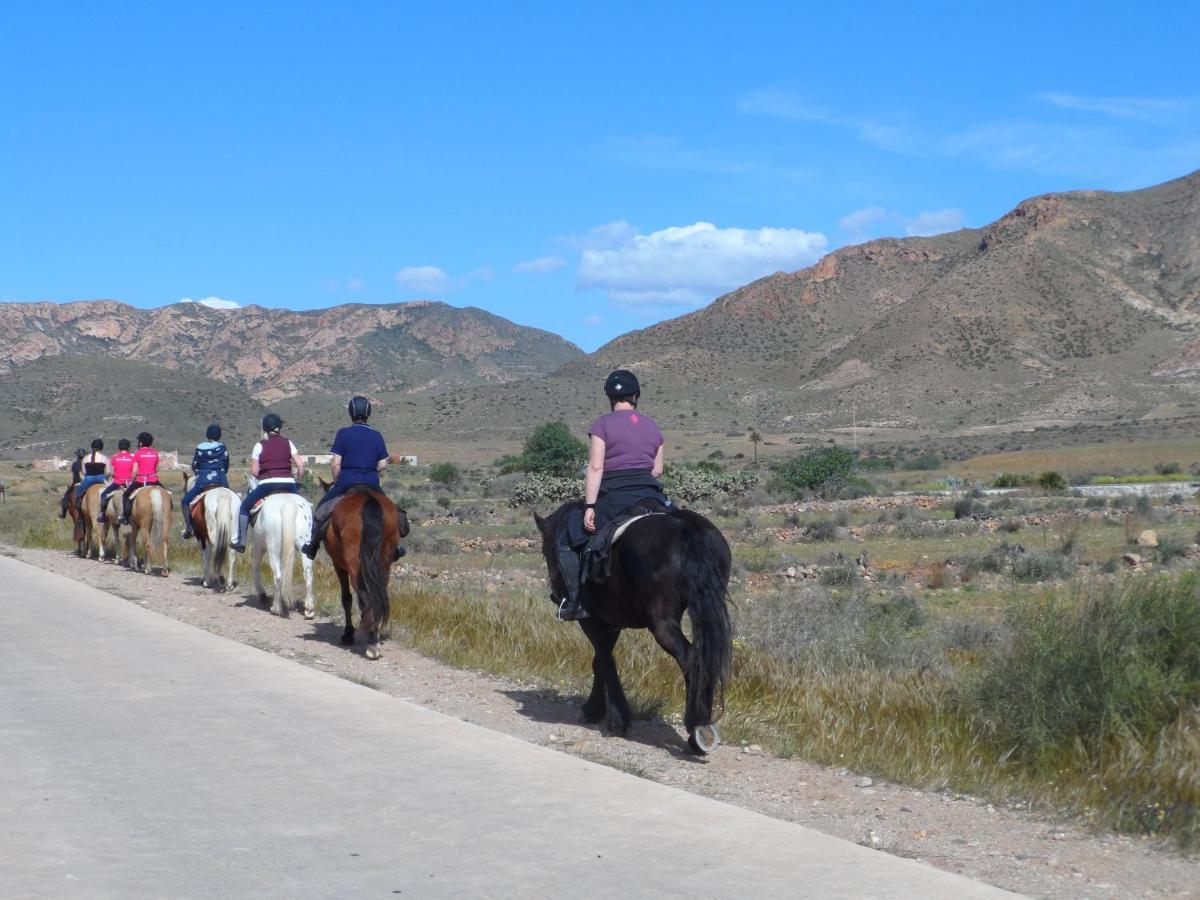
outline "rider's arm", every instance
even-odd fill
[[[297,482],[301,481],[303,477],[304,471],[303,461],[301,457],[298,453],[293,453],[291,456],[291,463],[295,470],[295,478]]]
[[[258,457],[251,457],[250,464],[250,473],[256,480],[259,475],[259,461]]]
[[[662,476],[664,469],[664,445],[660,444],[656,452],[655,458],[652,466],[651,473],[654,478],[658,478]]]
[[[585,479],[585,504],[595,504],[597,499],[604,470],[605,450],[606,446],[604,440],[596,435],[591,435],[589,446],[589,457]]]
[[[342,458],[341,455],[335,453],[331,455],[330,469],[333,480],[336,482],[340,475]]]

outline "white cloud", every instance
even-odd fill
[[[597,314],[588,315],[583,321],[587,326],[598,326],[603,324],[603,319]]]
[[[1169,120],[1181,113],[1185,113],[1196,106],[1196,100],[1183,98],[1107,97],[1092,97],[1052,92],[1038,94],[1038,99],[1060,108],[1102,114],[1113,118],[1151,122]]]
[[[907,220],[905,224],[906,233],[910,236],[930,236],[960,229],[964,226],[964,215],[962,209],[952,208],[947,208],[942,210],[921,212]]]
[[[407,266],[399,270],[394,276],[397,283],[413,293],[434,295],[444,293],[451,288],[451,277],[439,267],[426,265],[424,266]]]
[[[548,255],[517,263],[513,268],[514,273],[525,273],[542,274],[557,270],[566,266],[569,262],[564,258],[557,255]]]
[[[239,309],[241,306],[238,302],[221,298],[214,296],[210,296],[200,299],[186,298],[182,298],[177,302],[182,303],[194,303],[214,309],[225,310]]]
[[[577,285],[580,290],[595,288],[606,290],[620,305],[697,305],[730,290],[779,270],[794,270],[811,264],[825,252],[828,243],[825,234],[785,228],[744,229],[719,227],[705,221],[686,226],[668,228],[646,235],[633,233],[611,248],[584,249],[579,267]]]
[[[631,224],[623,219],[591,228],[585,235],[568,235],[555,238],[557,242],[570,249],[579,251],[611,249],[620,246],[638,234],[638,230]]]
[[[891,217],[884,207],[874,206],[858,210],[848,214],[839,220],[839,226],[847,235],[850,243],[859,243],[871,238],[877,225]]]

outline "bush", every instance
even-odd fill
[[[562,420],[539,425],[525,443],[521,459],[524,470],[531,473],[541,473],[560,476],[577,475],[587,458],[587,446],[573,435]]]
[[[549,503],[559,503],[583,499],[584,484],[581,478],[565,478],[552,475],[531,473],[514,485],[509,495],[509,504],[514,507],[528,507]]]
[[[1065,478],[1056,471],[1047,471],[1040,474],[1037,479],[1038,486],[1047,491],[1060,491],[1065,489],[1067,485]]]
[[[818,542],[833,541],[838,539],[839,535],[839,527],[835,522],[828,520],[816,520],[807,524],[806,535],[807,539],[811,541]]]
[[[791,497],[798,497],[808,491],[815,491],[836,480],[846,481],[854,468],[855,457],[851,452],[839,447],[828,447],[800,456],[789,459],[776,466],[773,482],[774,489]]]
[[[741,495],[750,490],[757,484],[758,475],[750,469],[732,473],[725,473],[705,467],[693,466],[672,466],[665,472],[661,482],[665,492],[669,497],[687,503],[709,499],[720,494],[731,496]]]
[[[953,506],[954,517],[956,520],[986,517],[990,515],[990,511],[986,505],[971,497],[965,497],[956,501]]]
[[[1073,559],[1059,552],[1051,551],[1033,551],[1018,556],[1012,560],[1012,575],[1019,580],[1031,582],[1064,579],[1074,574],[1075,566]]]
[[[441,462],[431,466],[429,476],[430,480],[437,484],[447,486],[459,483],[462,479],[462,474],[458,467],[452,462]]]
[[[1018,488],[1030,486],[1035,483],[1035,479],[1031,476],[1013,473],[1003,473],[996,476],[991,485],[996,488]]]
[[[931,471],[939,469],[942,463],[939,457],[931,453],[924,453],[904,463],[904,469],[912,471]]]
[[[1177,579],[1138,580],[1127,586],[1080,597],[1050,595],[1012,606],[1008,621],[1013,635],[1005,651],[989,656],[965,701],[972,715],[1016,754],[1028,758],[1074,745],[1100,755],[1107,740],[1132,733],[1146,740],[1173,723],[1183,709],[1200,701],[1200,584],[1193,573]]]
[[[1156,463],[1153,470],[1160,475],[1176,475],[1182,473],[1182,466],[1177,462]]]
[[[819,583],[824,586],[850,586],[857,582],[860,573],[858,565],[852,560],[842,559],[823,569],[819,576]]]

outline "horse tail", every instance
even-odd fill
[[[165,526],[165,513],[163,507],[163,492],[159,490],[151,490],[149,498],[151,510],[150,547],[147,552],[148,566],[153,564],[156,555],[161,555],[165,567],[165,552],[161,549],[164,542]]]
[[[286,615],[292,601],[293,572],[295,561],[295,520],[300,508],[294,501],[289,500],[286,504],[281,504],[281,515],[280,582],[278,590],[281,602]]]
[[[693,521],[686,524],[683,534],[685,544],[684,579],[687,595],[687,609],[692,626],[693,646],[688,659],[688,681],[692,689],[688,692],[685,724],[688,730],[712,723],[714,697],[721,702],[732,664],[732,625],[727,605],[727,587],[730,565],[729,547],[720,533],[706,523]]]
[[[374,630],[381,630],[387,625],[390,615],[390,600],[388,591],[389,561],[382,560],[382,548],[385,525],[382,507],[377,497],[367,492],[361,510],[362,524],[360,536],[358,576],[356,588],[360,601],[374,624]]]
[[[208,521],[206,509],[206,526],[209,536],[209,543],[213,550],[213,571],[219,574],[223,571],[227,561],[231,540],[229,520],[231,513],[229,494],[224,491],[216,491],[216,502],[212,522]],[[190,509],[184,509],[184,516],[190,515]]]

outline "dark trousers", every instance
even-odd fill
[[[103,489],[100,500],[100,516],[105,516],[105,512],[110,495],[119,490],[124,490],[128,485],[112,482]]]
[[[300,494],[299,486],[292,480],[291,482],[261,483],[248,493],[240,505],[239,516],[249,516],[251,510],[258,501],[272,494],[286,492]]]
[[[136,480],[123,490],[122,503],[122,519],[128,520],[132,512],[133,495],[136,490],[149,484],[157,484],[157,481],[151,482],[143,482]]]
[[[185,493],[182,499],[182,508],[186,516],[191,503],[202,491],[215,486],[228,486],[226,474],[223,470],[198,470],[192,485]]]

